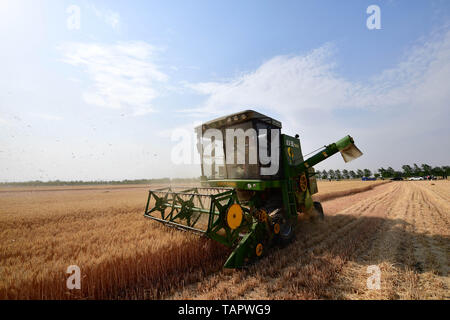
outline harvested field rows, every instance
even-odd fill
[[[425,182],[409,182],[401,185],[401,195],[397,200],[390,215],[390,219],[385,222],[380,230],[373,239],[370,248],[356,259],[348,264],[342,273],[336,287],[342,298],[357,299],[450,299],[448,271],[450,254],[450,237],[448,201],[442,201],[437,190],[449,186],[449,184]],[[365,290],[367,274],[364,267],[370,264],[379,264],[382,274],[382,285],[381,290]]]
[[[302,224],[295,242],[290,246],[271,253],[248,270],[233,272],[220,272],[175,294],[170,298],[227,299],[384,299],[450,299],[448,271],[450,247],[447,202],[438,199],[429,182],[399,182],[381,186],[373,190],[324,202],[324,208],[327,219],[323,222]],[[366,285],[369,275],[366,268],[370,265],[380,266],[381,272],[381,290],[368,290]],[[435,182],[436,190],[445,190],[450,184],[446,182]]]

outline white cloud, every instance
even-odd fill
[[[159,70],[158,66],[153,61],[156,48],[144,42],[121,42],[114,44],[82,43],[68,43],[60,47],[63,53],[65,62],[78,67],[82,67],[86,71],[93,85],[83,94],[83,98],[88,104],[117,109],[130,109],[132,114],[141,115],[154,111],[150,102],[159,95],[158,84],[168,81],[168,76]]]
[[[8,121],[4,119],[0,118],[0,124],[5,125],[9,124],[9,121]]]
[[[118,29],[120,26],[120,14],[117,12],[108,9],[106,10],[101,10],[97,8],[97,7],[93,5],[89,5],[89,8],[93,11],[95,15],[106,23],[114,29]]]
[[[200,121],[192,121],[190,122],[186,122],[185,124],[162,130],[157,132],[156,135],[162,138],[171,138],[174,133],[177,132],[184,132],[189,135],[195,135],[195,128],[201,125],[203,123]]]
[[[394,68],[383,71],[366,84],[356,88],[351,96],[352,100],[350,105],[364,107],[377,107],[381,108],[402,106],[406,108],[421,107],[440,109],[447,106],[447,102],[450,95],[448,88],[448,81],[450,78],[450,31],[444,33],[432,35],[428,41],[419,44],[412,48],[402,61]]]
[[[287,117],[294,112],[309,110],[326,111],[348,108],[389,108],[398,107],[409,108],[426,104],[427,108],[445,108],[450,95],[448,88],[448,79],[450,79],[450,32],[447,33],[433,36],[428,42],[423,43],[412,49],[409,55],[393,69],[386,70],[364,82],[352,82],[338,75],[335,71],[335,63],[333,57],[333,47],[327,44],[304,55],[284,56],[277,56],[262,64],[257,70],[243,74],[231,80],[220,82],[209,82],[190,84],[186,86],[207,97],[206,101],[198,108],[183,111],[191,113],[201,113],[222,114],[250,107],[270,110],[274,110]]]
[[[42,113],[28,113],[32,116],[43,120],[52,121],[59,121],[64,119],[60,116],[48,114]]]
[[[216,82],[192,84],[188,86],[201,94],[208,95],[208,99],[199,111],[207,111],[220,114],[222,111],[239,110],[246,106],[282,110],[287,112],[304,107],[324,110],[343,103],[347,98],[352,84],[334,74],[333,69],[334,65],[328,62],[333,48],[328,44],[323,47],[315,50],[304,56],[277,56],[264,63],[256,71],[245,74],[227,82],[220,83]]]
[[[338,74],[333,53],[333,46],[326,45],[303,55],[277,56],[264,63],[254,71],[247,72],[232,79],[219,82],[205,82],[185,85],[201,95],[205,95],[205,101],[196,108],[183,110],[186,114],[202,117],[206,120],[246,109],[254,109],[275,117],[283,122],[284,132],[291,134],[300,133],[305,153],[327,143],[332,142],[346,134],[351,134],[366,155],[350,165],[377,168],[382,165],[399,166],[409,161],[425,161],[439,166],[448,161],[448,147],[450,139],[449,118],[448,114],[450,97],[449,83],[450,77],[450,33],[448,27],[445,32],[435,33],[405,52],[408,52],[394,68],[382,71],[367,80],[357,82],[349,80]],[[343,167],[339,157],[334,157],[322,165],[326,166]]]

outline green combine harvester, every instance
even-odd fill
[[[298,135],[294,137],[279,133],[282,126],[279,121],[251,110],[248,110],[207,122],[196,128],[197,136],[197,148],[200,154],[202,177],[202,187],[181,188],[177,186],[154,190],[150,190],[145,211],[145,217],[161,222],[167,225],[201,234],[233,249],[224,266],[228,268],[239,268],[264,255],[271,246],[277,243],[283,245],[288,243],[293,239],[300,212],[311,219],[324,219],[322,204],[313,201],[312,195],[318,192],[314,168],[316,164],[340,152],[345,162],[358,158],[363,154],[354,144],[352,137],[347,136],[336,142],[322,148],[306,160],[304,160]],[[230,131],[244,133],[243,146],[239,150],[239,138],[226,134]],[[237,158],[242,160],[227,159],[227,155],[231,158]],[[217,134],[212,137],[211,132]]]

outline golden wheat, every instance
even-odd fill
[[[114,298],[139,284],[152,288],[152,292],[145,292],[148,297],[159,297],[162,292],[169,290],[186,276],[185,270],[192,267],[200,270],[216,265],[224,249],[213,243],[194,235],[169,229],[143,217],[143,212],[146,199],[146,189],[105,189],[97,188],[93,190],[71,190],[19,192],[0,192],[0,268],[1,272],[0,289],[0,299],[17,299]],[[80,266],[82,275],[81,290],[70,291],[66,288],[67,268],[70,264]]]
[[[119,187],[97,186],[89,187],[18,188],[0,189],[0,299],[81,299],[160,298],[175,293],[189,284],[198,282],[220,270],[229,250],[218,244],[188,233],[168,228],[143,217],[148,188],[144,186]],[[379,182],[344,181],[336,182],[319,181],[319,196],[327,196],[350,189],[369,187]],[[338,231],[340,225],[344,226],[349,220],[338,216],[327,229],[318,228],[324,232],[311,232],[304,240],[305,248],[322,241],[331,229]],[[82,275],[81,290],[68,290],[66,286],[67,275],[66,270],[69,265],[79,265]],[[267,273],[256,272],[250,283],[242,283],[240,290],[244,293],[261,277],[267,277]],[[275,274],[281,270],[271,263],[262,263],[266,272]],[[285,261],[286,256],[276,253],[278,261]],[[443,195],[447,189],[438,187]],[[202,285],[202,290],[209,287]]]

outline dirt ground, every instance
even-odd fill
[[[145,204],[148,186],[96,186],[92,188],[53,187],[45,190],[37,188],[0,189],[0,298],[50,299],[55,298],[90,298],[239,299],[449,299],[450,211],[450,181],[402,181],[379,185],[375,182],[347,181],[334,182],[320,181],[318,197],[322,197],[326,219],[322,222],[305,222],[300,225],[294,243],[284,248],[275,248],[247,270],[226,271],[221,268],[228,251],[196,236],[167,228],[142,217]],[[85,273],[81,296],[68,296],[65,291],[66,267],[71,264],[80,264]],[[380,289],[368,289],[369,267],[380,269]],[[329,195],[363,188],[371,190],[334,197]]]
[[[300,228],[295,242],[288,247],[273,252],[246,271],[219,272],[172,295],[167,298],[204,299],[450,299],[448,270],[450,250],[449,208],[450,200],[450,182],[445,181],[423,182],[404,181],[382,185],[372,190],[324,202],[325,221],[317,223],[304,223]],[[377,266],[380,271],[380,289],[368,289],[367,282],[372,273],[368,273],[368,266]]]

